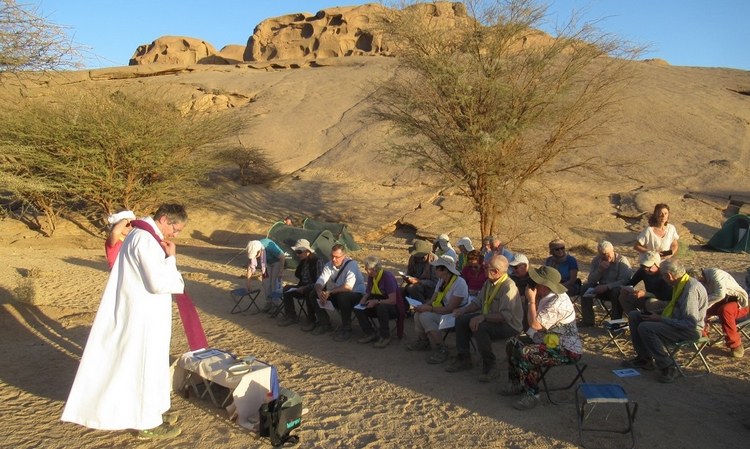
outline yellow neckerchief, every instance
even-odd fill
[[[690,277],[686,272],[679,281],[676,287],[673,289],[672,298],[671,300],[662,313],[662,317],[671,318],[674,308],[686,285]]]
[[[490,288],[485,289],[485,294],[484,294],[482,310],[483,315],[487,315],[493,302],[496,295],[501,285],[508,277],[507,273],[506,273],[496,281],[492,290],[490,294]]]
[[[452,286],[458,277],[457,275],[452,275],[450,281],[437,293],[436,298],[432,303],[433,308],[438,307],[443,305],[443,300],[445,296]]]
[[[374,277],[373,282],[371,290],[371,294],[382,295],[378,285],[380,280],[382,277],[384,270],[380,269],[377,274],[375,278]]]

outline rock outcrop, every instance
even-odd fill
[[[196,38],[175,36],[162,36],[148,45],[140,45],[130,60],[129,65],[154,64],[186,65],[187,64],[227,64],[227,61],[220,57],[214,47],[210,43]]]

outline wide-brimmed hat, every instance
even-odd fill
[[[529,261],[527,257],[523,254],[517,253],[514,256],[513,260],[509,262],[510,267],[511,266],[517,266],[521,264],[525,264],[529,267]]]
[[[422,257],[432,252],[432,246],[429,242],[422,240],[416,240],[413,246],[410,251],[410,254],[414,256]]]
[[[442,234],[438,235],[436,240],[448,243],[450,243],[450,239],[448,235],[446,234]]]
[[[300,239],[295,242],[295,244],[290,248],[294,251],[305,251],[313,252],[313,251],[308,240],[306,239]]]
[[[443,255],[431,262],[431,265],[436,266],[434,267],[441,266],[446,267],[450,272],[456,275],[461,275],[455,265],[455,261],[452,256],[447,255]]]
[[[471,239],[468,237],[461,237],[461,238],[457,240],[456,244],[460,247],[464,247],[467,251],[471,251],[475,249],[473,246]]]
[[[655,251],[648,251],[640,255],[640,262],[639,260],[640,265],[646,267],[659,266],[661,262],[661,258],[659,253]]]
[[[529,270],[530,277],[537,283],[545,286],[555,293],[560,294],[567,291],[567,287],[561,284],[561,275],[557,270],[551,267],[541,266],[540,267]]]
[[[263,246],[261,242],[257,240],[251,240],[246,247],[249,260],[256,258],[263,248]]]

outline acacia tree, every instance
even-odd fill
[[[577,28],[572,20],[552,37],[538,31],[546,17],[547,7],[528,0],[466,1],[470,15],[461,3],[451,5],[456,16],[449,27],[436,4],[413,5],[385,13],[377,30],[386,36],[400,64],[395,76],[383,84],[376,94],[376,117],[392,123],[402,139],[386,148],[400,160],[406,159],[459,187],[472,201],[480,217],[480,235],[493,235],[497,218],[506,208],[519,200],[518,195],[525,183],[537,176],[560,154],[589,144],[603,125],[614,118],[614,108],[620,99],[619,93],[631,77],[627,66],[641,51],[586,25]]]
[[[136,94],[67,87],[43,97],[30,99],[0,109],[0,178],[7,181],[3,193],[7,200],[25,204],[43,215],[46,221],[43,232],[49,235],[55,230],[55,220],[65,211],[71,209],[98,224],[105,215],[122,208],[146,213],[161,201],[184,201],[198,197],[203,183],[214,166],[208,159],[214,154],[210,149],[225,139],[235,135],[241,126],[240,119],[222,114],[184,113],[160,95],[144,90]]]
[[[0,72],[41,71],[76,66],[80,60],[78,50],[73,44],[64,27],[52,23],[39,15],[38,10],[27,5],[20,5],[14,0],[0,0]]]

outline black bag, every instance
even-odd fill
[[[261,405],[259,410],[260,420],[259,432],[261,437],[269,437],[272,445],[276,447],[280,446],[286,443],[295,444],[300,440],[297,436],[291,435],[291,431],[301,425],[302,405],[301,398],[297,393],[281,387],[278,398],[270,403]]]

